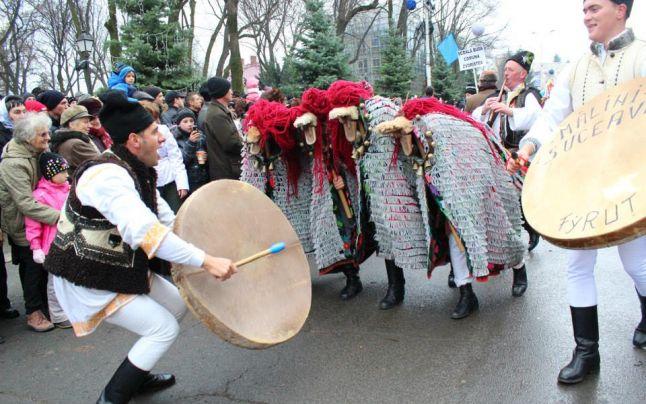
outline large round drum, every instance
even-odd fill
[[[182,296],[196,316],[213,332],[225,340],[241,347],[253,349],[262,349],[287,341],[298,333],[306,320],[311,306],[311,281],[308,262],[295,232],[279,208],[263,193],[249,184],[231,180],[220,180],[205,185],[189,197],[178,212],[174,228],[175,233],[213,256],[224,257],[237,261],[269,248],[274,242],[285,242],[287,246],[282,252],[259,259],[243,266],[228,280],[222,282],[199,268],[175,265],[172,274]]]
[[[522,197],[523,208],[528,222],[550,242],[564,247],[578,249],[591,249],[620,244],[646,234],[646,78],[640,78],[621,85],[599,95],[572,113],[560,126],[551,142],[542,146],[532,163],[525,179]]]

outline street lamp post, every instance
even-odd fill
[[[425,33],[425,54],[426,58],[425,62],[426,74],[426,85],[431,87],[432,83],[431,56],[431,43],[430,43],[432,36],[432,25],[430,21],[431,16],[434,9],[434,5],[432,0],[426,0],[424,9],[425,13],[424,15]]]
[[[90,75],[90,55],[93,49],[93,40],[92,36],[88,33],[84,31],[78,37],[76,41],[76,45],[80,60],[77,66],[77,70],[83,70],[85,78],[87,92],[92,95],[92,83]]]

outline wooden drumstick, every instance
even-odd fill
[[[234,265],[238,268],[249,263],[257,260],[271,254],[276,254],[284,250],[286,246],[284,242],[280,242],[274,244],[269,248],[238,261]]]
[[[449,222],[449,227],[453,237],[460,251],[464,253],[465,249],[464,245],[461,240],[454,226],[450,223]]]
[[[347,218],[351,219],[353,216],[352,212],[349,206],[349,203],[347,199],[345,194],[342,189],[337,189],[337,192],[339,196],[342,205]],[[332,174],[335,180],[339,176],[333,170]]]

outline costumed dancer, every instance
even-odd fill
[[[632,30],[625,27],[633,4],[633,0],[585,0],[583,4],[584,20],[592,45],[587,53],[562,72],[555,85],[543,111],[530,131],[520,143],[519,158],[526,161],[544,144],[549,143],[558,125],[572,112],[599,94],[622,83],[638,77],[646,77],[646,41],[636,39]],[[559,373],[558,382],[568,384],[580,383],[590,373],[600,371],[600,359],[598,347],[599,337],[596,284],[594,274],[597,250],[569,250],[568,255],[567,278],[567,289],[576,346],[571,360]],[[625,271],[633,279],[640,303],[642,318],[634,333],[633,345],[638,348],[646,349],[646,237],[642,236],[617,247]],[[519,169],[519,163],[509,160],[508,169],[513,171]],[[558,197],[552,194],[544,197]]]
[[[339,294],[342,300],[352,299],[364,289],[358,274],[360,264],[365,256],[355,213],[358,209],[358,185],[356,180],[354,162],[352,158],[352,146],[346,141],[337,121],[328,122],[328,117],[331,107],[328,91],[312,88],[303,92],[300,106],[293,108],[294,126],[298,129],[299,145],[304,155],[308,155],[311,162],[303,167],[310,167],[312,186],[310,212],[310,231],[316,264],[321,275],[340,272],[346,275],[346,285]]]
[[[481,107],[477,108],[473,114],[474,118],[489,125],[507,150],[511,152],[516,152],[520,141],[528,132],[542,108],[540,90],[525,84],[535,55],[528,51],[520,50],[506,61],[504,67],[504,82],[503,88],[498,98],[489,97]],[[541,236],[523,218],[524,222],[523,226],[529,235],[528,251],[532,251],[538,244]],[[516,175],[518,185],[522,189],[522,174],[520,170]]]
[[[241,181],[249,183],[262,191],[277,204],[293,226],[306,253],[311,253],[313,249],[310,232],[310,202],[312,182],[310,173],[305,171],[303,167],[304,162],[298,148],[295,134],[296,130],[293,126],[293,112],[281,103],[260,99],[248,111],[243,124],[245,141],[242,153]]]
[[[527,288],[526,277],[518,276],[525,273],[523,259],[524,249],[520,235],[522,222],[518,195],[510,176],[505,170],[501,156],[502,146],[497,144],[485,127],[464,113],[433,98],[410,100],[403,107],[403,116],[377,126],[376,130],[385,133],[392,133],[400,139],[402,151],[409,156],[418,175],[418,193],[420,200],[428,206],[428,216],[431,235],[429,277],[435,267],[446,264],[450,260],[460,292],[460,298],[451,316],[454,320],[466,317],[479,308],[478,300],[471,286],[473,279],[486,280],[489,275],[495,275],[507,267],[514,267],[514,281],[511,294],[521,296]]]
[[[126,403],[135,395],[168,387],[176,381],[171,374],[153,375],[150,371],[179,335],[178,321],[185,314],[186,307],[175,286],[152,271],[158,259],[202,268],[220,279],[227,279],[237,270],[229,259],[211,257],[171,232],[174,215],[157,191],[155,166],[158,159],[157,151],[163,141],[153,117],[138,103],[128,101],[122,92],[109,91],[99,118],[114,141],[113,147],[97,158],[83,163],[74,174],[69,196],[59,219],[58,232],[45,261],[45,267],[53,276],[54,289],[64,311],[72,323],[75,334],[80,337],[92,333],[103,321],[120,326],[141,336],[132,348],[103,391],[98,402]]]
[[[399,150],[399,143],[392,137],[376,131],[374,127],[380,123],[393,120],[399,114],[399,107],[389,99],[377,96],[365,99],[348,100],[359,103],[342,108],[335,108],[329,114],[342,124],[347,139],[354,147],[353,155],[358,165],[357,175],[360,185],[361,201],[359,217],[368,216],[367,220],[362,220],[362,226],[375,227],[362,231],[363,235],[374,231],[374,238],[377,245],[377,254],[385,259],[388,282],[388,288],[386,294],[379,304],[379,309],[390,309],[403,302],[405,291],[405,279],[403,270],[428,270],[428,264],[430,239],[425,226],[426,205],[422,211],[416,193],[415,174],[409,161]],[[364,83],[353,83],[357,89],[355,94],[360,94]],[[353,87],[347,83],[346,88]]]

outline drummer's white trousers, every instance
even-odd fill
[[[597,250],[569,250],[568,255],[567,284],[568,299],[570,306],[577,307],[588,307],[597,305],[597,292],[594,271],[597,255]],[[646,296],[646,235],[630,242],[622,244],[617,247],[624,269],[633,280],[636,288],[641,296]]]
[[[105,319],[106,322],[117,325],[141,336],[128,353],[128,358],[133,365],[149,372],[170,347],[179,334],[179,322],[186,312],[186,307],[176,287],[171,283],[160,276],[152,276],[151,289],[149,295],[140,295]]]

